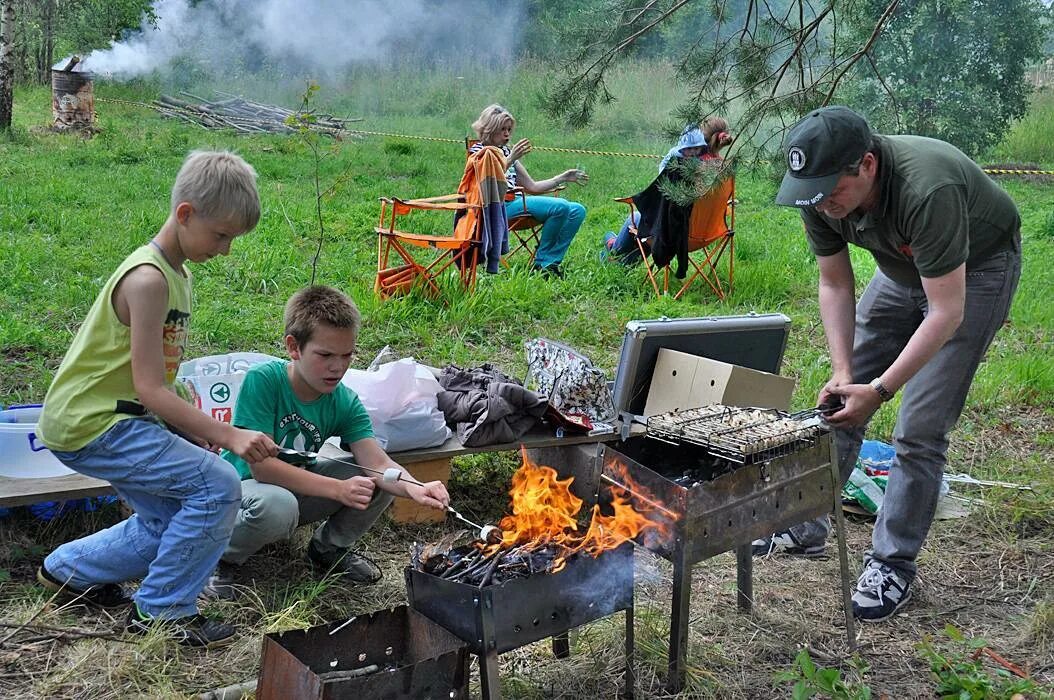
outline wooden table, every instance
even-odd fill
[[[465,448],[455,436],[440,446],[410,450],[389,455],[397,462],[406,466],[416,478],[422,481],[440,480],[448,484],[451,471],[451,459],[461,455],[519,450],[523,446],[531,452],[533,459],[569,469],[579,464],[578,472],[586,473],[581,464],[590,457],[583,450],[617,438],[617,434],[591,436],[578,434],[558,437],[543,426],[530,431],[517,442]],[[0,507],[27,505],[43,501],[59,501],[114,493],[108,482],[77,474],[63,476],[34,479],[21,479],[0,477]],[[418,505],[406,499],[396,499],[390,511],[392,519],[398,522],[427,522],[444,520],[445,513]],[[328,454],[338,456],[341,452],[328,444],[319,452],[324,456]]]

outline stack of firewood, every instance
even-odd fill
[[[337,137],[347,137],[346,124],[360,119],[344,119],[312,112],[299,112],[276,106],[249,101],[239,96],[229,95],[217,100],[209,101],[186,92],[181,94],[195,101],[163,95],[153,102],[154,108],[164,116],[181,119],[205,128],[218,129],[232,129],[242,133],[293,133],[299,131],[301,125],[313,131]],[[310,114],[308,119],[297,118]]]

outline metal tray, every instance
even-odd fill
[[[644,423],[643,412],[659,350],[665,348],[775,374],[779,373],[791,325],[790,319],[781,313],[750,315],[628,321],[626,325],[614,387],[613,400],[622,424],[623,439],[628,437],[632,422]]]

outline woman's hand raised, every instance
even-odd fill
[[[587,173],[583,170],[575,168],[565,171],[559,175],[557,179],[561,182],[574,182],[581,185],[584,185],[588,183],[589,177]]]
[[[516,143],[510,150],[509,163],[513,162],[528,154],[533,149],[530,140],[525,138]]]

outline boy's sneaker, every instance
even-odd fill
[[[600,260],[603,262],[607,260],[610,254],[616,240],[617,240],[617,236],[613,231],[609,231],[604,234],[602,241],[602,248],[600,252]]]
[[[377,564],[368,558],[350,550],[336,550],[332,552],[320,552],[313,538],[308,545],[307,558],[314,566],[327,572],[333,572],[355,583],[365,585],[371,585],[380,581],[384,575]]]
[[[125,628],[128,633],[145,635],[157,629],[165,636],[183,646],[195,648],[214,648],[233,643],[236,630],[232,625],[207,618],[201,614],[171,619],[153,618],[140,612],[136,604],[130,608]]]
[[[57,579],[42,564],[38,569],[36,576],[38,583],[48,590],[59,593],[61,598],[68,602],[81,603],[103,609],[110,609],[122,607],[131,603],[132,599],[121,585],[115,583],[101,584],[94,585],[82,590],[74,587]]]
[[[207,581],[199,596],[208,600],[234,601],[239,597],[236,589],[239,570],[239,567],[221,561]]]
[[[868,559],[852,597],[853,617],[864,622],[877,622],[889,618],[911,599],[910,581],[890,566],[873,559]]]
[[[752,555],[761,557],[776,554],[783,554],[806,558],[815,558],[823,556],[825,552],[825,544],[805,544],[801,542],[788,530],[784,530],[767,537],[752,541]]]

